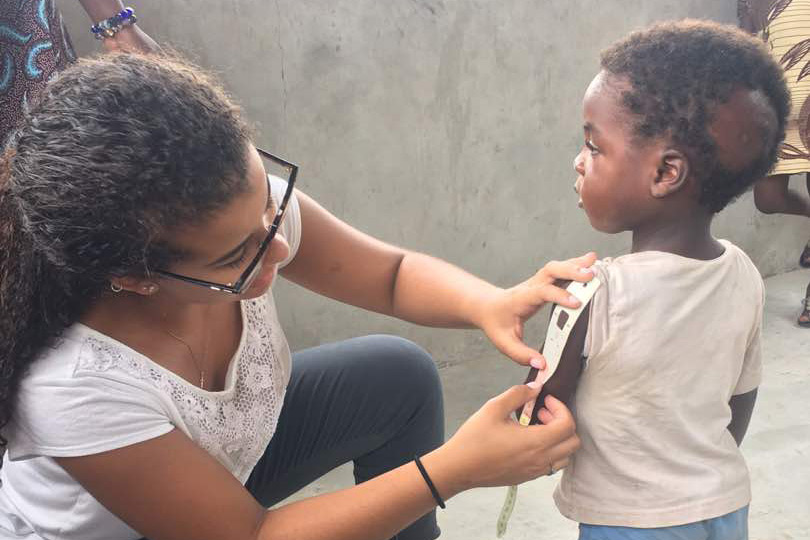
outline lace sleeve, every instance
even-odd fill
[[[169,406],[154,389],[134,378],[130,381],[123,377],[115,377],[103,370],[77,368],[71,371],[64,370],[55,357],[46,360],[24,379],[20,389],[17,409],[10,425],[8,453],[12,460],[24,459],[37,456],[64,457],[87,455],[115,449],[160,436],[174,429],[168,411]],[[70,359],[62,358],[62,363],[71,364]]]

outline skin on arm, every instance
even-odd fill
[[[755,205],[759,211],[768,214],[779,213],[810,217],[810,173],[806,177],[807,194],[791,189],[789,183],[790,175],[776,175],[767,177],[755,183],[753,188]]]
[[[354,487],[300,501],[271,510],[263,509],[244,487],[222,466],[176,428],[163,436],[116,450],[82,457],[56,458],[57,462],[107,508],[141,534],[153,540],[313,540],[325,538],[336,540],[386,540],[437,505],[424,480],[412,462]],[[564,462],[579,445],[571,415],[561,403],[549,397],[544,425],[524,428],[508,417],[511,410],[537,396],[539,390],[521,384],[489,401],[461,427],[454,437],[440,448],[424,456],[422,460],[441,496],[446,500],[468,488],[519,483],[544,475],[550,464]]]
[[[530,359],[540,356],[538,351],[522,343],[523,325],[547,300],[571,307],[578,305],[566,291],[554,285],[554,278],[583,281],[591,280],[593,274],[579,269],[590,267],[596,258],[594,254],[567,261],[549,263],[529,280],[509,289],[496,287],[444,261],[387,244],[355,229],[335,217],[303,193],[297,192],[302,218],[302,236],[297,256],[280,272],[284,277],[319,294],[356,306],[425,326],[464,328],[478,327],[482,329],[499,350],[519,363],[528,364]]]
[[[751,391],[743,394],[732,396],[729,402],[732,414],[732,418],[728,427],[738,446],[741,444],[748,428],[756,400],[757,394],[757,388]]]

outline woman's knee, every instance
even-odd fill
[[[384,335],[368,336],[369,343],[373,343],[375,351],[378,356],[373,373],[366,374],[371,379],[382,381],[377,391],[386,403],[390,403],[389,410],[396,420],[392,421],[391,426],[399,426],[395,439],[400,452],[407,448],[408,453],[424,453],[435,448],[444,441],[444,408],[442,387],[437,368],[433,359],[423,348],[408,340],[399,337]]]
[[[386,380],[393,382],[401,390],[410,394],[417,394],[425,397],[441,395],[441,383],[434,359],[423,348],[411,341],[397,336],[385,335],[372,335],[364,338],[374,350],[374,354],[377,358],[375,364],[382,372]]]

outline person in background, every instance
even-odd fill
[[[774,58],[783,67],[788,88],[791,94],[791,116],[788,123],[786,139],[780,148],[778,161],[768,176],[754,184],[754,196],[756,208],[766,214],[787,214],[810,218],[810,76],[810,0],[738,0],[738,14],[742,28],[761,37],[767,44]],[[810,328],[810,283],[808,285],[802,301],[803,309],[797,320],[798,326]],[[806,190],[797,191],[790,188],[789,179],[792,174],[805,174]],[[810,242],[807,242],[799,258],[800,267],[810,268]]]
[[[74,61],[76,57],[69,34],[55,0],[3,0],[0,4],[0,147],[4,146],[10,132],[19,122],[24,112],[42,91],[46,83],[58,72]],[[137,24],[131,22],[119,26],[100,39],[106,51],[135,50],[146,52],[157,50],[157,45]],[[110,19],[126,9],[119,0],[79,0],[94,24]]]

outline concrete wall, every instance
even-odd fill
[[[607,236],[593,231],[576,205],[571,162],[581,143],[580,97],[598,67],[598,51],[629,31],[654,21],[688,16],[735,22],[736,0],[500,0],[339,0],[321,1],[199,0],[195,2],[169,0],[137,3],[143,28],[159,41],[191,53],[197,61],[219,73],[259,127],[259,143],[301,164],[300,187],[343,219],[390,242],[438,255],[498,284],[511,285],[533,274],[547,259],[570,257],[595,248],[601,255],[618,255],[628,249],[628,236]],[[432,352],[440,364],[497,353],[478,333],[423,329],[339,305],[285,283],[276,288],[291,346],[297,348],[370,332],[389,332],[411,337]],[[715,231],[745,248],[766,275],[793,268],[807,236],[806,220],[757,215],[749,194],[718,217]],[[60,0],[80,55],[93,52],[98,46],[85,30],[89,22],[75,0]],[[529,332],[534,341],[544,323],[537,317]]]

